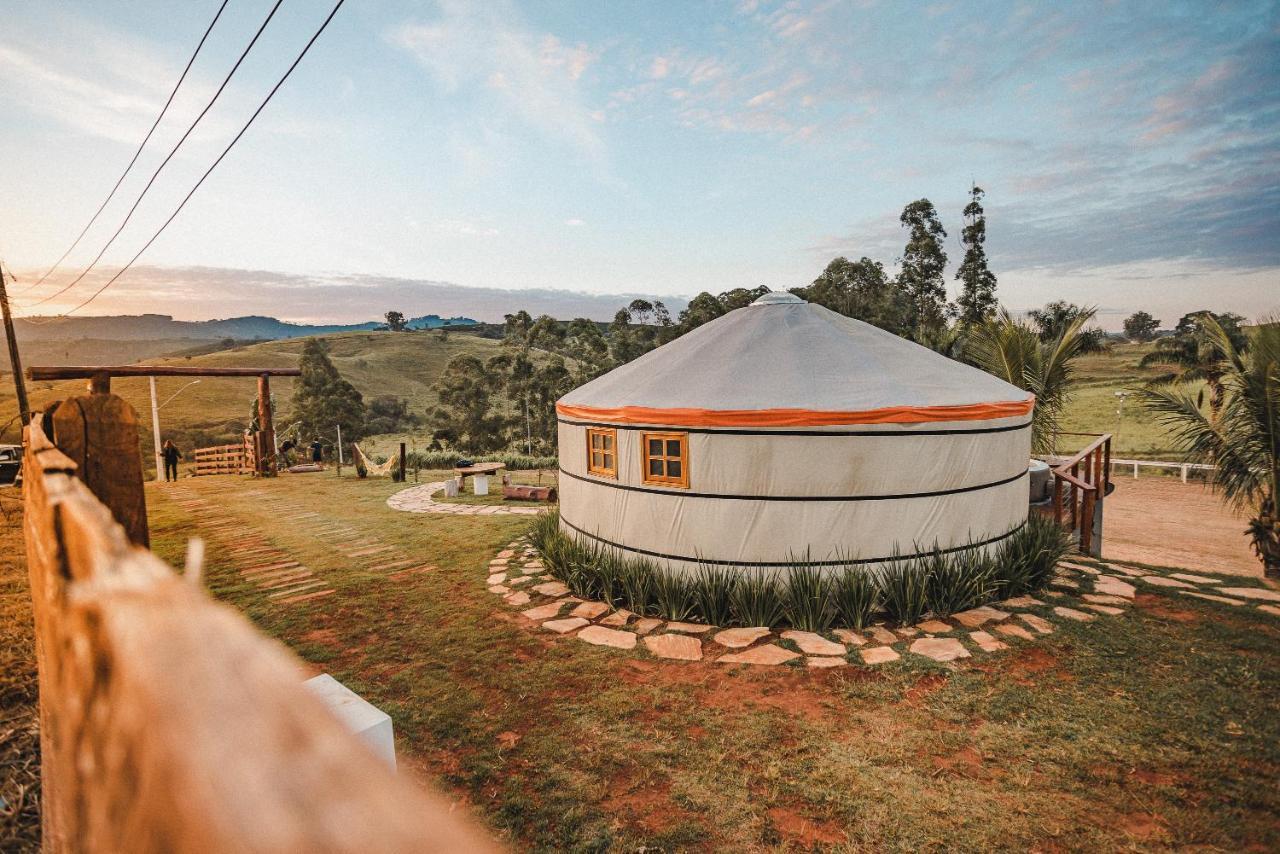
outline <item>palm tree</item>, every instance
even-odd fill
[[[1211,322],[1228,337],[1235,350],[1242,353],[1248,348],[1248,340],[1238,326],[1239,316],[1231,314],[1216,316],[1211,312],[1201,311],[1184,316],[1178,325],[1177,334],[1157,340],[1154,351],[1145,355],[1139,363],[1139,367],[1160,366],[1168,368],[1168,372],[1149,380],[1147,386],[1156,386],[1176,381],[1185,382],[1204,381],[1210,392],[1210,409],[1215,419],[1222,407],[1224,391],[1222,377],[1225,368],[1223,358],[1212,334],[1208,332],[1206,321]]]
[[[1246,354],[1238,347],[1228,329],[1211,316],[1202,319],[1204,338],[1213,347],[1223,396],[1217,414],[1207,418],[1189,395],[1168,388],[1139,390],[1138,394],[1145,407],[1173,432],[1173,440],[1192,460],[1211,461],[1216,465],[1215,481],[1228,504],[1253,512],[1247,531],[1268,577],[1280,577],[1280,514],[1276,505],[1280,495],[1280,322],[1270,320],[1260,324]]]
[[[1072,363],[1088,346],[1087,336],[1082,333],[1083,327],[1094,317],[1095,309],[1083,309],[1066,323],[1055,337],[1043,341],[1034,326],[1015,319],[1003,306],[994,318],[971,327],[966,348],[966,359],[978,367],[1036,395],[1032,426],[1033,452],[1051,454],[1062,414],[1069,399],[1074,372]]]

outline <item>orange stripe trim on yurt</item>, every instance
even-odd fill
[[[948,406],[898,406],[859,411],[828,411],[801,409],[715,410],[692,408],[656,408],[636,406],[610,407],[597,407],[557,403],[556,410],[560,416],[571,418],[617,424],[636,424],[677,427],[758,427],[771,428],[899,423],[918,423],[991,420],[1025,415],[1033,411],[1034,395],[1025,400]]]

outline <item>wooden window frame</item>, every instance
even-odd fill
[[[689,488],[689,465],[688,432],[654,431],[641,433],[641,452],[642,482],[647,484],[680,488]],[[664,460],[676,459],[665,454],[666,442],[675,440],[680,442],[680,450],[681,476],[677,478],[650,474],[650,460],[655,458],[649,451],[649,442],[654,439],[663,441],[664,453],[660,456]]]
[[[587,467],[588,474],[613,479],[617,479],[617,455],[618,451],[617,432],[615,428],[587,428],[586,439]],[[597,449],[593,447],[592,440],[596,436],[609,438],[611,447],[607,450],[603,448]],[[594,459],[598,454],[601,459],[601,466],[595,466]],[[606,459],[612,459],[612,466],[603,465]]]

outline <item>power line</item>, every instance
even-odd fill
[[[189,200],[245,133],[299,64],[342,6],[346,0],[338,0],[328,15],[292,63],[244,125],[206,172],[200,178],[169,217],[124,267],[88,298],[62,315],[64,317],[77,311],[91,303],[127,271],[164,231],[177,216]]]
[[[194,62],[229,1],[223,0],[210,24],[209,24],[168,97],[162,109],[112,189],[86,225],[60,258],[33,284],[13,296],[19,296],[39,287],[52,272],[57,269],[84,237],[114,196],[133,167],[172,103]]]
[[[74,287],[94,268],[124,229],[161,172],[170,161],[218,99],[281,5],[284,0],[276,0],[268,15],[221,84],[213,96],[155,171],[135,201],[116,231],[89,265],[70,283],[54,293],[25,307],[32,308],[54,299]]]

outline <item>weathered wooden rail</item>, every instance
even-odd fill
[[[1111,452],[1111,434],[1062,433],[1058,435],[1095,436],[1094,441],[1070,458],[1053,467],[1054,482],[1052,504],[1054,519],[1060,524],[1067,524],[1076,536],[1080,552],[1098,555],[1101,548],[1100,536],[1095,538],[1095,522],[1098,518],[1099,503],[1110,490]]]
[[[132,539],[81,478],[85,469],[53,443],[44,425],[57,422],[58,413],[112,412],[128,405],[115,396],[98,394],[63,402],[52,416],[37,417],[25,432],[24,528],[34,609],[40,684],[44,847],[51,852],[370,851],[492,851],[497,846],[439,797],[422,792],[378,760],[302,687],[303,667],[283,646],[262,636],[237,611],[213,601],[192,577],[183,578]],[[114,500],[142,486],[136,427],[131,434],[136,459],[122,470],[138,472],[99,493]],[[83,458],[96,459],[99,448],[87,447]]]
[[[252,474],[255,470],[253,448],[249,440],[241,444],[232,444],[200,448],[193,451],[195,475]]]

